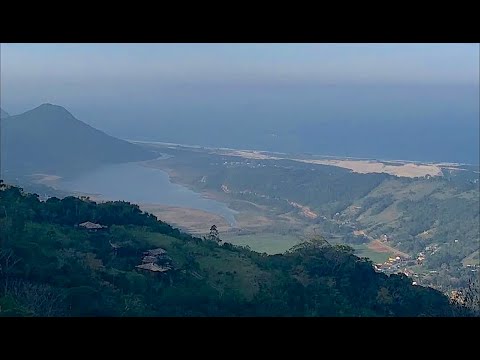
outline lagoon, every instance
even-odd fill
[[[231,209],[224,203],[207,198],[181,185],[171,182],[168,173],[162,170],[148,167],[140,163],[134,162],[121,164],[107,165],[72,179],[61,180],[58,184],[59,188],[66,191],[98,195],[107,200],[123,200],[138,204],[157,204],[203,210],[221,216],[232,226],[236,225],[235,217],[236,211]]]

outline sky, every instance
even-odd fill
[[[269,81],[310,81],[348,83],[445,84],[479,84],[479,53],[478,44],[1,44],[2,77],[5,82],[23,81],[25,86],[29,81],[53,81],[61,83],[88,86],[115,79],[124,84],[152,81],[174,81],[242,82],[251,83]]]
[[[373,127],[379,124],[447,123],[470,124],[475,131],[478,120],[479,66],[479,44],[0,44],[1,108],[12,114],[21,113],[46,102],[64,106],[78,118],[115,136],[130,138],[176,142],[176,135],[203,128],[224,130],[243,124],[258,128],[261,134],[287,133],[300,124],[333,123],[351,122]],[[178,138],[177,142],[194,140],[195,133],[189,138]]]
[[[69,103],[128,98],[148,97],[156,90],[167,89],[183,91],[185,87],[228,87],[283,86],[304,84],[335,85],[479,85],[479,44],[473,44],[1,44],[1,69],[2,103],[16,111],[44,102],[65,102]]]

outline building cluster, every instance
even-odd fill
[[[470,272],[478,272],[478,271],[480,268],[480,264],[468,264],[464,266],[468,268],[472,271]]]
[[[449,295],[449,298],[453,301],[460,304],[464,304],[465,302],[464,296],[463,295],[460,291],[456,290],[452,290]]]
[[[153,272],[157,272],[164,273],[169,271],[173,269],[172,259],[167,255],[167,250],[160,248],[149,250],[143,253],[142,264],[136,266],[137,269]]]
[[[210,165],[217,166],[223,166],[227,168],[241,167],[258,168],[262,168],[267,166],[266,164],[253,162],[247,161],[223,161],[222,163],[218,163],[214,162],[215,163],[210,163]],[[277,167],[279,166],[275,166],[273,167]]]
[[[417,265],[422,265],[424,262],[427,256],[430,256],[435,254],[439,249],[439,245],[437,244],[433,244],[426,246],[424,250],[418,253],[416,260]]]
[[[407,268],[409,266],[415,265],[415,261],[397,256],[393,257],[389,257],[384,263],[378,263],[374,265],[375,270],[384,272],[389,274],[396,273],[402,273],[409,277],[418,277],[418,274]]]

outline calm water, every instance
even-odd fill
[[[75,179],[60,183],[59,187],[69,191],[74,191],[102,195],[103,198],[111,200],[123,200],[135,203],[141,203],[158,204],[202,210],[222,216],[232,226],[236,224],[234,215],[236,212],[223,203],[209,199],[183,186],[170,182],[168,174],[164,171],[157,169],[145,167],[139,163],[125,163],[127,164],[109,165],[83,175]]]
[[[133,110],[132,99],[122,101],[112,97],[111,104],[105,103],[106,99],[99,106],[89,101],[84,105],[71,108],[79,119],[83,119],[117,137],[135,140],[171,142],[204,146],[300,153],[304,152],[326,155],[441,162],[445,161],[478,164],[480,131],[479,120],[479,84],[465,85],[383,85],[347,84],[323,85],[313,81],[290,82],[285,79],[276,84],[245,80],[244,85],[233,85],[185,84],[175,89],[168,86],[157,91],[162,96],[147,96],[139,90]]]

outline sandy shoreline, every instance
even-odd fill
[[[163,146],[188,148],[205,150],[212,154],[217,154],[231,156],[236,156],[248,159],[257,160],[289,160],[307,163],[334,166],[348,169],[354,172],[363,174],[372,173],[384,173],[399,177],[406,177],[411,178],[431,176],[443,176],[442,169],[449,170],[464,170],[459,167],[461,163],[443,162],[436,163],[430,162],[423,162],[407,160],[388,160],[346,157],[329,156],[323,155],[314,155],[321,158],[311,159],[306,159],[296,158],[285,153],[254,150],[203,147],[184,144],[180,144],[156,142],[149,142],[147,141],[138,143],[151,144],[155,144]]]
[[[271,156],[264,152],[243,150],[235,150],[233,151],[221,151],[222,154],[240,157],[255,160],[289,160],[313,164],[334,166],[348,169],[354,172],[363,174],[372,173],[384,173],[400,177],[408,177],[410,178],[430,176],[442,176],[442,166],[435,164],[418,164],[410,162],[394,161],[389,161],[389,163],[396,163],[399,165],[388,165],[381,161],[373,160],[334,159],[299,159],[287,156],[283,157]],[[452,166],[453,164],[449,164],[448,169],[457,169]]]

